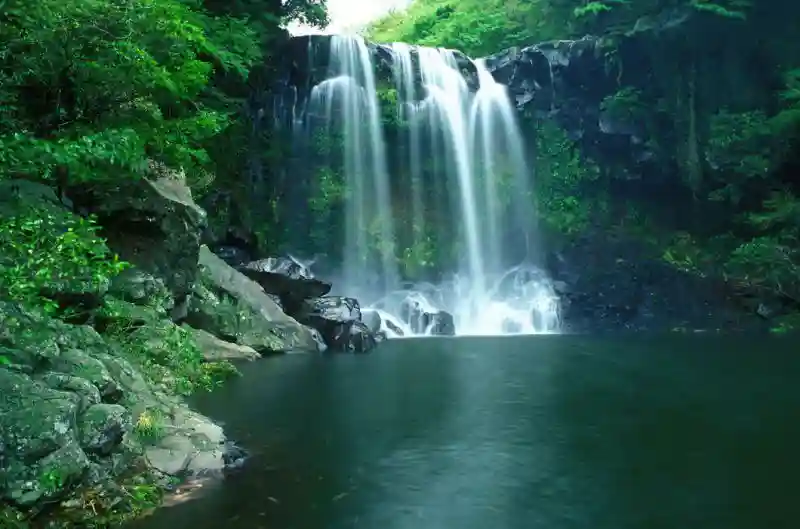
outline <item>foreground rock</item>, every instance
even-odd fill
[[[187,325],[182,326],[191,333],[202,353],[205,360],[210,361],[231,360],[229,361],[240,360],[252,361],[260,358],[259,353],[251,347],[244,345],[239,345],[222,340],[212,334],[202,330],[194,329]]]
[[[145,458],[150,471],[175,476],[221,471],[226,467],[228,450],[225,437],[220,427],[190,410],[180,399],[168,395],[150,384],[116,344],[105,339],[90,327],[69,325],[6,302],[0,302],[0,341],[3,361],[0,367],[0,443],[2,454],[0,498],[18,507],[29,508],[66,499],[80,486],[96,486],[122,477]]]

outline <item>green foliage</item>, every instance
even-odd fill
[[[318,170],[313,192],[308,204],[310,209],[318,215],[323,215],[331,211],[333,207],[340,205],[346,196],[346,188],[341,174],[334,171],[331,167],[323,166]]]
[[[769,177],[777,162],[775,158],[776,152],[771,149],[774,139],[773,131],[765,113],[760,110],[735,114],[723,110],[713,116],[710,125],[711,131],[706,152],[708,158],[720,176],[720,186],[711,193],[712,200],[726,200],[737,205],[745,194],[749,181],[753,179],[763,180]]]
[[[732,275],[751,286],[767,290],[800,304],[800,198],[786,192],[776,192],[763,202],[763,210],[746,215],[746,219],[760,234],[736,248],[727,263],[727,268]]]
[[[438,257],[438,246],[434,238],[430,233],[426,233],[421,223],[412,221],[413,242],[407,246],[403,247],[398,258],[399,267],[403,278],[413,281],[423,279],[426,272],[432,270],[437,263]]]
[[[120,323],[113,324],[105,333],[120,345],[125,355],[132,361],[140,366],[150,381],[160,386],[170,393],[188,395],[199,390],[208,391],[216,387],[225,380],[237,374],[236,369],[228,362],[206,362],[190,331],[176,325],[170,321],[155,319],[148,321],[142,326],[125,320],[126,314],[120,314]],[[106,301],[109,314],[113,314],[115,307],[113,297]]]
[[[51,211],[45,208],[29,208],[26,214],[0,218],[0,247],[2,251],[0,258],[0,292],[12,300],[43,307],[51,313],[60,307],[55,293],[67,291],[96,292],[109,284],[109,280],[128,266],[109,250],[105,242],[97,233],[99,228],[94,218],[84,218]]]
[[[4,0],[0,17],[0,39],[5,44],[0,52],[0,177],[69,178],[72,182],[143,175],[151,158],[190,173],[215,169],[208,151],[210,141],[227,128],[241,101],[225,92],[231,85],[244,86],[250,68],[262,58],[261,44],[279,34],[279,26],[295,17],[311,23],[326,22],[323,0],[295,0],[276,4],[267,0],[230,4],[213,1],[181,0],[42,0],[33,5],[22,0]],[[226,86],[214,86],[214,81],[225,82]]]
[[[603,13],[612,11],[615,5],[625,4],[629,3],[625,0],[608,0],[606,1],[590,1],[573,9],[573,15],[577,18],[589,16],[596,16]]]
[[[575,234],[585,229],[591,219],[594,210],[597,206],[585,198],[586,187],[600,177],[599,167],[587,160],[583,159],[576,144],[568,138],[562,130],[550,122],[540,122],[537,127],[536,138],[535,181],[537,193],[539,217],[552,228],[559,232],[567,234]]]
[[[401,41],[415,44],[456,48],[473,57],[484,56],[512,46],[523,46],[542,41],[580,37],[588,31],[618,34],[627,31],[638,18],[658,14],[661,10],[684,5],[729,18],[744,19],[751,6],[751,0],[458,0],[413,0],[405,10],[397,10],[374,22],[364,29],[365,36],[379,42]]]
[[[225,127],[227,116],[198,103],[215,68],[246,75],[247,67],[259,59],[254,34],[243,21],[213,19],[189,3],[176,0],[128,0],[120,3],[103,0],[42,0],[33,10],[27,2],[7,0],[0,29],[0,37],[6,44],[0,60],[4,74],[0,120],[0,174],[52,179],[60,170],[76,181],[144,174],[148,157],[191,171],[209,165],[202,143]],[[237,48],[228,47],[235,42],[242,44]]]
[[[636,122],[644,119],[647,115],[647,104],[643,97],[641,90],[629,86],[622,88],[616,92],[605,97],[601,103],[600,109],[608,114],[615,119],[630,122]]]
[[[378,100],[381,111],[381,122],[385,128],[397,127],[401,124],[399,110],[399,95],[396,88],[387,86],[381,86],[377,91]]]
[[[690,5],[696,9],[724,17],[744,20],[748,11],[752,6],[752,0],[691,0]]]
[[[163,413],[160,409],[155,408],[151,409],[146,409],[140,413],[134,425],[133,431],[141,442],[146,445],[154,445],[165,436],[165,427]]]

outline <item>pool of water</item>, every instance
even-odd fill
[[[197,408],[224,423],[228,432],[253,454],[245,466],[221,482],[208,484],[197,498],[162,510],[132,526],[143,529],[615,529],[798,529],[800,522],[800,347],[796,339],[695,336],[588,338],[570,335],[490,338],[414,339],[391,341],[370,355],[291,355],[246,365],[243,377],[197,400]]]

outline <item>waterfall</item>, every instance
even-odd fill
[[[532,179],[513,106],[502,84],[497,83],[481,61],[471,61],[454,51],[396,43],[379,48],[391,60],[379,65],[375,48],[356,36],[331,36],[327,77],[311,89],[305,118],[321,121],[314,130],[341,137],[341,163],[346,191],[343,208],[345,242],[341,283],[349,294],[356,294],[392,324],[387,327],[411,335],[430,333],[430,324],[419,324],[419,315],[446,311],[453,316],[457,334],[541,333],[558,331],[558,303],[549,280],[540,267]],[[449,275],[408,282],[398,263],[408,251],[415,260],[414,250],[435,241],[440,253],[445,245],[456,253]],[[396,94],[396,118],[402,125],[388,141],[379,91],[388,89]]]
[[[389,188],[389,178],[379,105],[376,95],[376,82],[370,51],[362,38],[332,37],[328,79],[313,87],[309,101],[309,112],[317,114],[322,107],[329,127],[338,127],[343,136],[345,186],[347,190],[347,201],[345,222],[344,284],[387,289],[397,284],[397,269],[394,259],[394,229]],[[371,258],[368,238],[369,232],[375,232],[379,240],[378,246],[380,256],[376,264]],[[365,285],[362,281],[365,271],[373,272],[382,284]],[[342,114],[334,117],[334,110],[338,107]]]

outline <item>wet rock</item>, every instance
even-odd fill
[[[359,302],[353,298],[338,296],[329,296],[304,301],[303,308],[301,314],[303,318],[316,317],[322,318],[326,320],[344,323],[363,320]]]
[[[429,320],[430,334],[438,336],[455,336],[455,324],[453,315],[445,311],[438,311],[440,312],[433,313],[429,315]]]
[[[377,332],[381,330],[382,325],[383,321],[379,313],[375,310],[371,310],[367,309],[362,312],[362,320],[373,332]]]
[[[443,311],[432,311],[427,310],[416,301],[412,299],[406,299],[402,304],[400,308],[400,315],[402,320],[406,322],[414,334],[425,334],[439,336],[455,336],[455,325],[453,316],[449,312]]]
[[[362,314],[358,301],[352,298],[336,296],[331,296],[304,301],[298,315],[300,321],[318,330],[329,348],[337,351],[366,352],[372,349],[378,343],[373,330],[361,321]]]
[[[219,338],[239,345],[251,347],[260,354],[265,354],[295,351],[319,351],[322,347],[311,330],[286,314],[264,290],[260,285],[233,268],[211,252],[207,247],[203,246],[200,252],[200,281],[194,286],[194,293],[186,321],[191,327],[209,332]]]
[[[345,350],[349,352],[358,353],[365,353],[374,349],[383,338],[370,330],[367,325],[360,321],[354,321],[349,327]]]
[[[221,245],[213,247],[213,252],[231,266],[237,267],[242,266],[252,261],[252,257],[251,253],[241,248],[234,246],[227,246]]]
[[[405,335],[404,331],[398,326],[390,320],[384,320],[384,323],[387,329],[395,335],[401,337]]]
[[[714,330],[759,329],[759,317],[740,309],[725,284],[681,271],[655,256],[645,244],[634,239],[594,233],[577,239],[561,250],[559,258],[549,260],[551,277],[564,283],[560,289],[562,325],[566,331],[598,333],[626,331],[669,331],[677,329],[703,329]]]
[[[249,455],[246,450],[234,443],[229,441],[224,444],[223,461],[226,469],[234,469],[241,468],[244,464]]]
[[[324,296],[330,292],[332,284],[315,278],[308,267],[291,257],[273,257],[251,262],[239,268],[241,272],[261,285],[266,292],[277,296],[289,314],[293,314],[301,309],[303,301]]]

